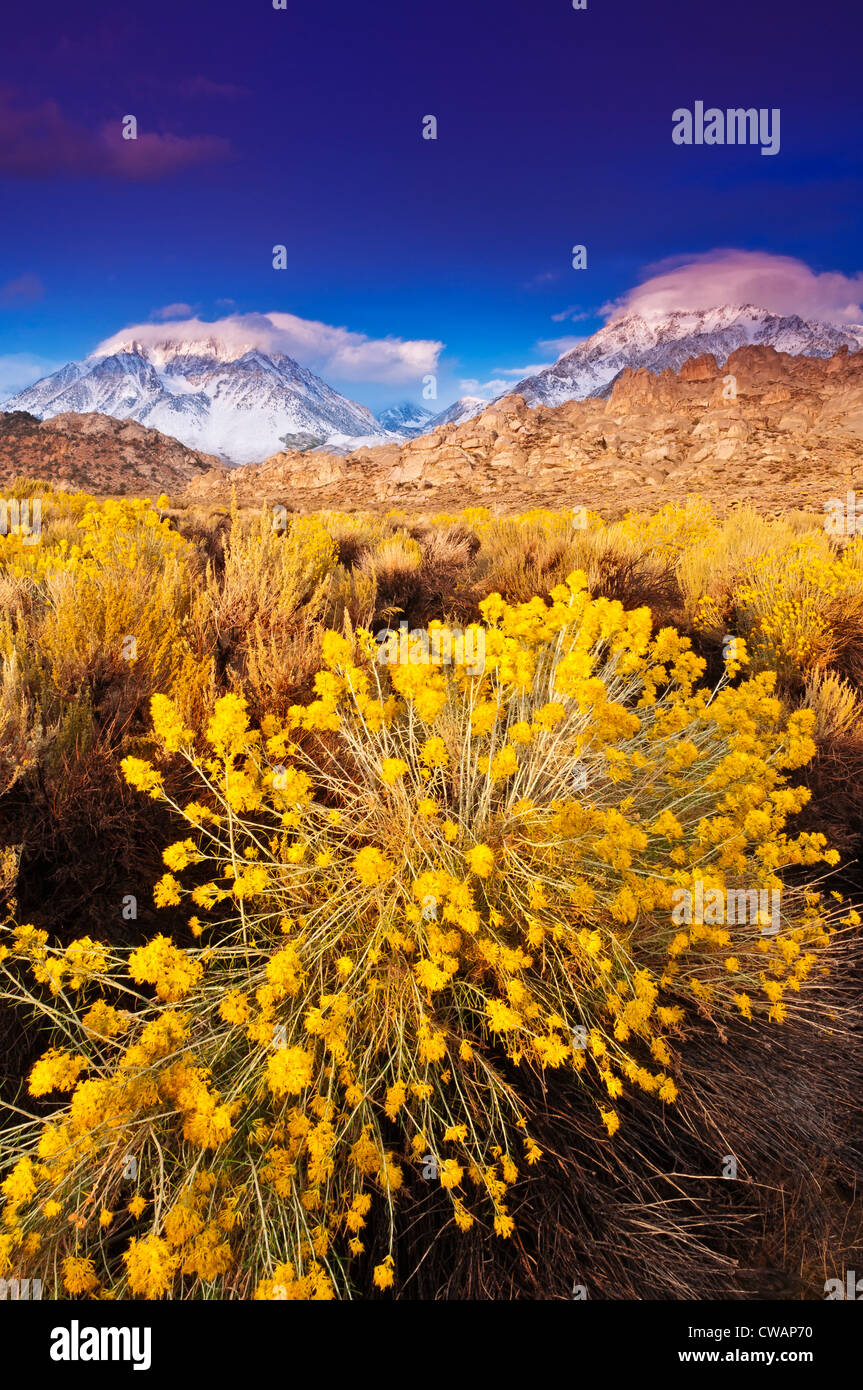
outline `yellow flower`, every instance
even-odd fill
[[[221,1001],[219,1007],[219,1013],[223,1020],[232,1024],[241,1025],[248,1020],[250,1011],[248,997],[239,991],[235,990],[228,993]]]
[[[206,735],[208,741],[219,755],[226,761],[230,760],[244,752],[249,742],[247,702],[245,698],[235,693],[229,693],[216,701],[213,714],[207,726]]]
[[[384,1261],[375,1267],[373,1273],[373,1279],[375,1284],[379,1289],[384,1290],[392,1286],[394,1281],[393,1258],[391,1255],[386,1257]]]
[[[190,839],[174,843],[163,851],[163,861],[168,869],[179,872],[190,864],[200,859],[195,843]]]
[[[196,985],[203,971],[203,965],[180,950],[165,935],[159,935],[151,940],[147,945],[132,952],[129,959],[129,972],[132,979],[139,983],[147,982],[154,985],[159,998],[169,1002],[179,1000]]]
[[[180,894],[181,884],[169,873],[165,873],[155,886],[153,895],[155,906],[162,907],[175,905],[180,902]]]
[[[425,741],[420,751],[420,759],[424,766],[430,769],[448,766],[449,758],[445,744],[442,738],[438,736],[432,736]]]
[[[354,859],[354,872],[361,883],[368,887],[380,885],[389,881],[395,873],[395,864],[374,847],[366,847],[357,854]]]
[[[565,718],[566,710],[560,702],[550,702],[537,711],[534,717],[534,724],[543,730],[549,732]]]
[[[388,785],[394,785],[408,770],[408,765],[403,759],[392,757],[388,757],[383,760],[381,766],[381,778]]]
[[[489,775],[492,781],[498,781],[514,774],[518,769],[518,761],[515,749],[511,744],[507,744],[494,755],[489,766]]]
[[[76,1085],[81,1072],[88,1066],[86,1060],[83,1056],[71,1054],[67,1051],[50,1049],[34,1065],[31,1071],[28,1086],[30,1094],[34,1096],[41,1096],[57,1090],[64,1091],[72,1090]]]
[[[95,1270],[92,1259],[84,1257],[70,1256],[63,1260],[62,1266],[64,1286],[67,1292],[74,1297],[91,1293],[100,1286]]]
[[[498,702],[488,700],[478,703],[471,716],[471,728],[474,735],[481,736],[489,733],[496,721],[498,714]]]
[[[752,1012],[751,1001],[746,992],[732,995],[734,1001],[743,1017],[750,1019],[752,1018]]]
[[[172,1254],[170,1248],[165,1240],[153,1234],[141,1240],[133,1237],[122,1258],[127,1267],[130,1291],[134,1294],[149,1298],[159,1298],[169,1291],[179,1262],[178,1256]]]
[[[128,756],[121,760],[121,767],[126,781],[132,786],[139,790],[147,792],[154,798],[160,796],[163,790],[162,777],[148,761]]]
[[[314,1067],[314,1057],[303,1048],[295,1046],[277,1049],[267,1060],[267,1079],[270,1090],[276,1097],[303,1092],[309,1084],[312,1078]]]
[[[511,1237],[515,1227],[514,1219],[502,1211],[496,1214],[494,1220],[494,1230],[497,1235],[505,1239]]]
[[[510,1031],[521,1026],[522,1021],[521,1016],[506,1005],[501,1000],[491,999],[486,1006],[486,1011],[492,1031],[499,1032]]]
[[[478,844],[466,853],[470,869],[479,877],[486,878],[490,876],[494,868],[495,858],[493,850],[485,844]]]
[[[321,644],[323,661],[328,666],[335,668],[343,668],[351,663],[352,655],[352,646],[344,637],[331,629],[324,633]]]
[[[185,727],[173,700],[161,694],[156,694],[151,697],[150,710],[154,733],[166,752],[176,752],[191,742],[194,737],[194,731]]]
[[[449,1189],[457,1187],[460,1183],[464,1174],[464,1168],[454,1159],[449,1158],[442,1161],[439,1168],[439,1179],[442,1187]]]

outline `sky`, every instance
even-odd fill
[[[256,0],[148,0],[145,5],[44,0],[4,13],[0,78],[0,398],[109,341],[194,319],[287,350],[346,394],[376,410],[401,400],[419,401],[429,372],[436,378],[437,410],[461,394],[494,395],[630,308],[703,307],[718,297],[840,321],[863,321],[861,21],[860,0],[729,0],[709,8],[684,0],[589,0],[577,11],[570,0],[375,0],[374,4]],[[681,145],[672,141],[674,111],[706,106],[780,109],[779,152],[763,155],[759,145]],[[122,139],[124,117],[137,120],[137,140]],[[572,268],[575,245],[586,247],[586,269]],[[423,139],[424,118],[435,116],[437,139]],[[285,246],[286,269],[273,267],[273,247]]]

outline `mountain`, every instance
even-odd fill
[[[120,338],[109,343],[109,349],[67,366],[18,393],[0,407],[0,411],[25,411],[44,420],[60,414],[96,412],[119,419],[132,420],[174,437],[189,448],[214,454],[231,464],[249,463],[273,453],[285,437],[310,436],[337,450],[385,440],[387,435],[369,409],[344,397],[286,354],[265,352],[249,344],[232,347],[212,337],[186,342],[165,341],[149,345]]]
[[[529,405],[553,405],[606,392],[619,372],[627,367],[644,367],[650,371],[679,370],[685,361],[709,352],[720,367],[734,350],[747,345],[767,345],[785,354],[829,357],[844,346],[853,352],[863,347],[863,325],[838,326],[803,319],[796,315],[780,316],[749,304],[644,316],[635,312],[611,321],[548,368],[513,385],[512,394],[521,394]]]
[[[457,425],[474,417],[489,405],[489,400],[471,396],[464,396],[442,411],[429,419],[425,427],[426,434],[451,425]]]
[[[428,429],[433,418],[432,413],[423,407],[407,401],[399,405],[387,408],[376,417],[384,432],[403,438],[415,437]]]
[[[132,421],[119,421],[102,414],[60,414],[44,422],[24,412],[0,413],[0,486],[6,487],[15,477],[40,478],[62,490],[83,490],[98,494],[157,495],[181,490],[199,475],[220,476],[225,470],[218,457],[190,450],[176,440]]]
[[[0,404],[0,412],[23,411],[44,420],[63,414],[100,414],[155,429],[193,450],[213,455],[230,464],[251,464],[282,450],[349,456],[360,448],[396,444],[464,424],[486,411],[489,402],[467,395],[437,414],[408,401],[384,411],[377,420],[368,408],[348,399],[287,355],[204,335],[184,341],[161,340],[148,345],[120,334],[82,362],[71,363]],[[745,346],[769,346],[784,354],[828,358],[844,347],[853,353],[863,348],[863,325],[835,326],[746,305],[648,315],[632,313],[616,318],[546,369],[517,383],[511,390],[532,407],[607,395],[624,369],[677,370],[688,360],[709,353],[721,368],[733,351]]]
[[[605,398],[596,395],[557,406],[528,406],[521,395],[510,394],[488,405],[477,417],[406,442],[359,450],[348,456],[284,453],[229,475],[241,501],[256,505],[286,503],[302,509],[410,507],[432,513],[481,503],[497,511],[524,511],[534,507],[591,508],[609,519],[630,510],[654,511],[662,503],[698,494],[722,509],[746,500],[769,512],[807,507],[820,515],[829,499],[844,499],[849,488],[863,493],[863,352],[849,353],[846,345],[830,357],[782,353],[767,345],[735,348],[722,364],[705,353],[672,370],[623,369]],[[226,501],[225,474],[199,475],[187,488],[187,500]],[[728,398],[724,381],[734,375],[737,395]]]

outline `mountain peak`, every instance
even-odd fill
[[[286,354],[269,354],[254,342],[232,342],[204,335],[181,341],[167,337],[145,345],[137,337],[119,334],[82,362],[71,364],[22,391],[1,406],[0,411],[26,410],[43,421],[64,413],[98,413],[117,419],[134,421],[173,437],[189,448],[215,455],[231,465],[253,462],[272,454],[285,436],[312,436],[339,450],[391,440],[368,408],[342,395]]]
[[[119,334],[102,345],[88,357],[86,361],[97,361],[109,356],[120,354],[137,355],[158,368],[186,358],[204,358],[219,362],[236,362],[252,352],[260,351],[259,346],[253,341],[234,343],[208,335],[179,340],[168,337],[151,343],[144,343],[139,339]]]
[[[566,352],[553,365],[517,383],[511,390],[523,396],[529,405],[553,405],[605,393],[619,372],[628,367],[644,367],[655,373],[669,368],[677,372],[686,360],[710,353],[720,367],[738,347],[765,345],[791,355],[830,357],[844,346],[853,353],[863,348],[863,325],[835,325],[802,318],[795,314],[780,315],[752,303],[710,306],[695,310],[632,310],[613,318],[593,335]]]

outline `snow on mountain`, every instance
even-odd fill
[[[557,405],[569,400],[602,394],[624,367],[644,367],[655,373],[668,368],[677,371],[687,359],[711,352],[721,366],[733,350],[745,345],[768,345],[791,355],[830,356],[846,345],[851,352],[863,349],[863,325],[835,325],[803,319],[795,315],[781,316],[751,305],[647,315],[632,313],[613,320],[546,369],[515,384],[511,392],[523,395],[529,405]]]
[[[392,439],[367,408],[343,396],[290,357],[248,345],[231,346],[212,338],[186,342],[165,341],[150,345],[118,337],[104,350],[38,381],[0,405],[1,411],[24,410],[44,420],[65,412],[97,412],[120,419],[132,419],[172,436],[191,448],[214,454],[233,464],[256,462],[284,448],[283,436],[312,435],[340,449],[388,442]]]
[[[387,408],[378,414],[377,418],[379,423],[384,430],[401,438],[413,437],[427,430],[433,414],[424,407],[406,401],[398,405]]]
[[[173,437],[190,448],[215,455],[232,464],[257,462],[296,444],[346,454],[362,447],[405,440],[466,421],[481,413],[490,402],[466,395],[436,415],[408,401],[384,411],[379,418],[282,352],[267,352],[250,342],[231,343],[210,334],[179,342],[168,338],[147,344],[120,333],[84,361],[71,363],[0,404],[0,412],[23,410],[43,420],[61,414],[98,412],[117,419],[129,419]],[[833,325],[744,305],[668,313],[630,314],[618,317],[542,371],[512,386],[531,406],[606,394],[618,373],[627,366],[678,370],[686,359],[712,352],[720,366],[737,347],[764,343],[789,354],[828,357],[845,345],[852,351],[863,349],[863,325]]]
[[[484,399],[473,396],[465,396],[460,398],[450,406],[428,420],[424,427],[424,433],[429,433],[448,425],[459,425],[479,414],[491,403],[488,399]]]

